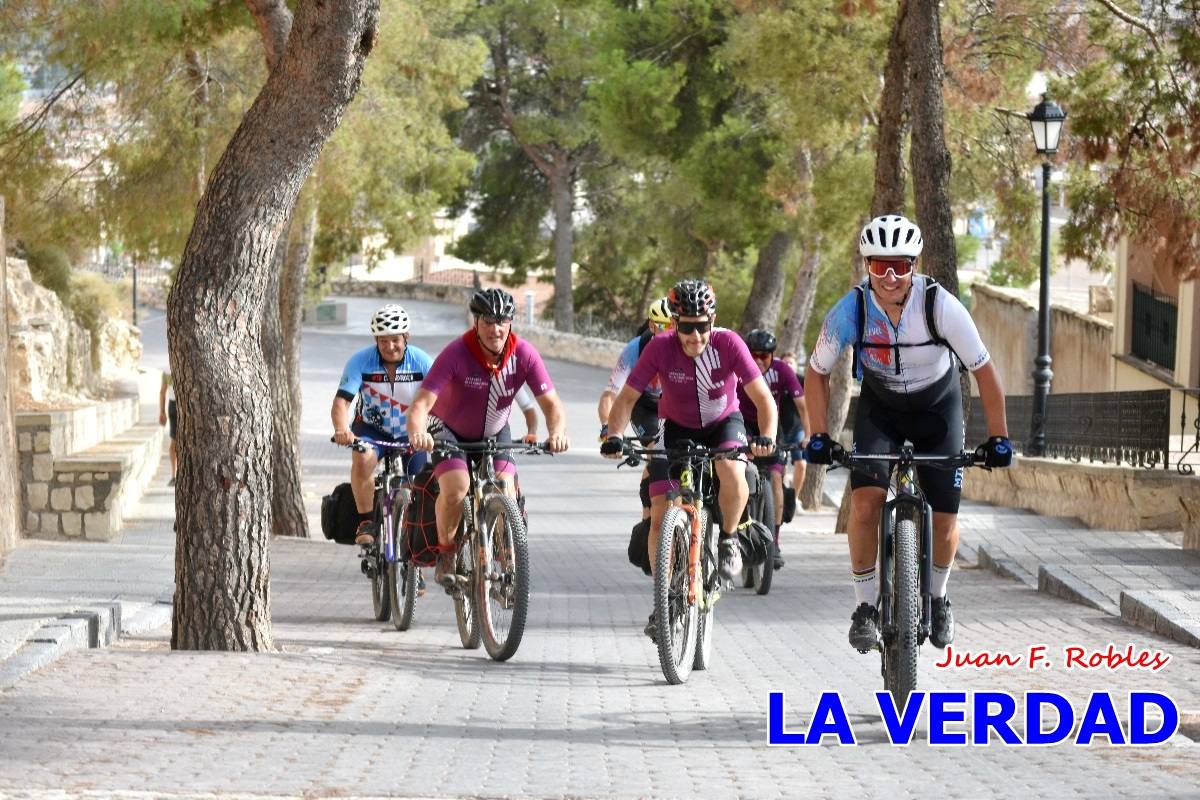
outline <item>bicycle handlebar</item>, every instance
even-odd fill
[[[752,454],[752,447],[744,446],[728,448],[713,448],[703,445],[698,445],[689,440],[682,440],[670,448],[650,448],[628,441],[623,442],[622,453],[626,458],[620,463],[634,466],[649,457],[666,456],[673,462],[689,458],[717,460]]]
[[[345,446],[357,452],[367,452],[368,446],[375,446],[404,451],[411,453],[412,449],[411,445],[406,441],[398,442],[393,442],[377,440],[366,437],[358,437],[352,442]],[[336,444],[336,438],[331,436],[330,441]]]
[[[523,442],[503,442],[492,440],[486,440],[478,442],[450,442],[435,440],[433,452],[443,455],[451,454],[455,452],[491,454],[502,452],[520,451],[524,454],[536,454],[551,453],[548,442],[527,443]]]
[[[974,452],[965,451],[952,455],[915,454],[906,449],[899,453],[877,454],[866,454],[845,452],[835,459],[838,465],[851,469],[866,462],[879,461],[889,463],[906,464],[945,469],[955,469],[962,467],[984,466],[985,459]]]

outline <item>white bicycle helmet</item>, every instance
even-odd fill
[[[396,304],[388,304],[377,310],[371,318],[370,327],[373,336],[390,336],[408,333],[410,326],[410,317],[404,308]]]
[[[859,247],[860,255],[864,257],[896,258],[900,257],[915,258],[919,256],[923,247],[923,239],[919,227],[903,216],[892,214],[877,217],[868,222],[861,232]]]

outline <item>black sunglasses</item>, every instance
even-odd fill
[[[753,351],[751,356],[757,359],[773,357],[773,351]]]
[[[489,315],[482,315],[478,318],[486,324],[499,325],[507,324],[512,321],[512,317]]]
[[[712,325],[711,321],[676,321],[675,326],[677,331],[682,334],[705,333],[709,331]]]

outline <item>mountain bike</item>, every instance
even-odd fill
[[[755,480],[747,502],[747,511],[750,517],[765,525],[769,531],[774,531],[775,517],[775,502],[771,468],[768,459],[754,459]],[[768,594],[772,585],[776,544],[773,538],[765,560],[756,564],[746,561],[741,574],[743,588],[753,588],[759,596]]]
[[[530,592],[530,567],[526,524],[520,504],[504,492],[504,483],[495,470],[492,458],[500,452],[534,454],[549,453],[547,445],[487,440],[476,443],[437,443],[433,451],[441,455],[464,454],[473,463],[469,469],[470,485],[463,503],[463,514],[455,540],[455,582],[451,589],[461,642],[466,649],[477,648],[481,641],[492,660],[505,661],[515,654],[522,640],[527,617]]]
[[[911,446],[903,446],[897,454],[842,453],[836,460],[847,469],[862,471],[865,462],[886,462],[894,466],[888,500],[881,514],[878,545],[879,609],[882,638],[881,667],[885,689],[891,693],[897,708],[903,708],[910,693],[917,688],[917,659],[920,646],[929,638],[931,629],[932,511],[921,490],[916,475],[916,467],[952,469],[982,465],[984,459],[966,451],[952,456],[914,454]]]
[[[718,541],[720,516],[714,461],[724,458],[734,458],[750,451],[747,447],[714,450],[686,439],[667,449],[652,449],[625,442],[623,448],[626,459],[623,463],[636,467],[644,458],[665,457],[679,473],[679,488],[668,493],[669,506],[663,518],[654,563],[654,612],[657,623],[656,641],[661,669],[669,684],[685,683],[693,669],[706,670],[711,662],[715,620],[713,609],[720,596],[721,580],[718,570]]]
[[[420,578],[415,567],[400,558],[400,540],[404,511],[408,504],[410,479],[405,470],[404,457],[412,452],[406,442],[389,442],[360,437],[348,446],[358,452],[366,452],[370,446],[381,447],[384,451],[374,476],[374,518],[378,533],[373,544],[362,546],[360,552],[360,569],[371,582],[374,618],[379,622],[391,618],[397,630],[406,630],[411,623]]]

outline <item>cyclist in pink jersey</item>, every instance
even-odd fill
[[[745,341],[753,359],[760,370],[777,405],[781,427],[783,419],[799,417],[807,427],[808,422],[803,388],[795,372],[783,360],[773,357],[779,340],[769,331],[755,328],[747,334]],[[773,568],[779,570],[784,564],[779,542],[783,513],[783,480],[785,451],[779,451],[777,455],[762,461],[770,466],[775,516],[773,527],[776,549]],[[753,436],[764,432],[769,435],[774,435],[777,441],[782,438],[782,433],[760,429],[758,417],[745,394],[743,386],[738,386],[739,401],[744,411],[748,433]]]
[[[665,421],[659,441],[667,449],[686,439],[716,449],[747,445],[747,435],[736,392],[740,381],[754,406],[765,431],[775,431],[778,411],[765,381],[741,337],[731,330],[714,328],[716,301],[711,286],[701,280],[684,280],[674,286],[668,296],[675,329],[658,335],[647,344],[618,395],[609,416],[609,431],[623,431],[639,397],[657,376],[661,384],[659,414]],[[741,570],[740,548],[735,534],[748,499],[744,461],[719,459],[715,463],[720,485],[721,528],[719,541],[719,570],[730,580]],[[651,525],[648,546],[649,554],[656,553],[662,519],[667,507],[666,493],[679,485],[672,479],[666,459],[652,459],[650,465]],[[764,457],[774,453],[774,442],[771,436],[756,436],[750,442],[753,456]],[[611,435],[600,450],[607,457],[619,459],[623,442],[620,436]],[[654,636],[654,619],[645,631]]]
[[[421,387],[406,416],[410,444],[418,451],[433,450],[435,433],[439,440],[451,442],[477,442],[490,438],[511,442],[508,421],[514,400],[522,385],[528,385],[545,416],[548,432],[547,444],[551,452],[564,452],[568,447],[563,409],[537,350],[510,331],[516,305],[511,295],[502,289],[493,288],[476,292],[469,305],[473,318],[472,328],[441,351],[427,372]],[[439,484],[436,513],[439,544],[442,548],[434,580],[447,585],[453,580],[453,541],[461,518],[462,504],[469,487],[468,463],[460,454],[446,457],[434,456],[434,472]],[[515,464],[499,455],[494,460],[497,472],[515,475]],[[514,494],[514,481],[507,481],[506,491]]]

